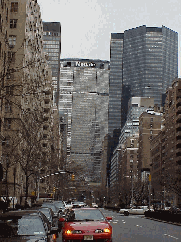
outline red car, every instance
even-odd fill
[[[65,242],[71,242],[75,241],[80,242],[88,241],[97,242],[112,242],[112,227],[108,222],[108,220],[112,220],[112,217],[104,217],[104,216],[100,210],[96,208],[79,208],[75,209],[72,209],[67,217],[66,217],[62,231],[62,241]]]

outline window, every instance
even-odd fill
[[[43,139],[47,139],[48,135],[47,134],[43,134]]]
[[[17,28],[17,19],[10,19],[10,28]]]
[[[16,44],[16,36],[14,35],[10,35],[9,38],[9,45],[12,49]]]
[[[14,62],[15,60],[15,52],[9,51],[8,54],[8,62]]]
[[[9,102],[7,101],[6,100],[5,107],[5,112],[12,112],[12,108]]]
[[[6,89],[6,95],[13,95],[13,88],[14,90],[13,86],[7,86]]]
[[[5,138],[2,142],[2,146],[9,146],[10,142],[10,137],[8,136],[6,137]],[[8,155],[6,158],[6,162],[8,162],[9,158],[8,160]]]
[[[4,128],[6,129],[10,129],[11,127],[11,119],[5,119],[4,122]]]
[[[11,2],[11,12],[18,12],[18,2]]]

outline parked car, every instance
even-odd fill
[[[52,228],[56,227],[57,229],[58,225],[58,218],[54,217],[54,214],[51,208],[46,207],[42,207],[38,209],[40,211],[46,216],[48,220],[51,225]]]
[[[94,208],[98,208],[98,205],[96,203],[92,203],[92,207]]]
[[[149,209],[149,207],[147,206],[138,206],[136,207],[132,207],[128,209],[124,208],[119,210],[121,211],[118,211],[122,214],[124,214],[126,216],[130,215],[128,214],[140,215],[144,215],[145,211],[148,211]],[[149,210],[154,211],[152,208]]]
[[[44,202],[41,207],[46,207],[51,208],[54,214],[53,216],[58,218],[59,216],[59,209],[55,206],[56,205],[50,202]]]
[[[112,220],[112,217],[104,217],[104,216],[100,210],[96,208],[76,208],[71,210],[70,211],[70,212],[66,218],[65,217],[64,225],[62,231],[62,240],[63,242],[74,241],[88,241],[86,240],[95,241],[103,241],[111,242],[112,240],[112,227],[108,222],[108,220]]]
[[[61,201],[54,201],[53,203],[59,212],[60,213],[64,213],[65,209],[65,206],[63,202]]]
[[[56,241],[56,234],[55,236],[56,231],[52,229],[47,221],[46,217],[40,211],[28,210],[24,210],[20,211],[15,211],[7,212],[3,214],[0,214],[0,242],[9,241],[32,241],[51,242]]]

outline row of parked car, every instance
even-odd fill
[[[20,209],[15,211],[9,211],[0,214],[0,241],[28,241],[55,242],[62,227],[61,219],[65,213],[65,204],[61,201],[44,201],[42,204],[36,207],[30,208],[23,210]]]
[[[62,242],[75,241],[84,241],[88,240],[97,241],[103,241],[112,242],[112,228],[109,222],[113,218],[109,217],[104,217],[103,213],[97,208],[89,207],[84,204],[86,203],[77,202],[49,201],[44,201],[41,205],[35,207],[22,210],[10,211],[0,214],[0,242],[5,241],[7,242],[12,241],[17,242],[21,241],[26,242],[26,241],[37,242],[55,242],[59,236],[59,232],[62,231]]]

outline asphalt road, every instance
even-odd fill
[[[125,216],[113,211],[103,209],[99,209],[104,213],[105,216],[112,216],[113,220],[109,223],[112,225],[113,229],[113,242],[168,242],[173,242],[177,241],[177,242],[181,241],[181,226],[156,221],[145,218],[143,215],[133,215]],[[56,242],[62,242],[61,237],[61,233],[59,237]]]

